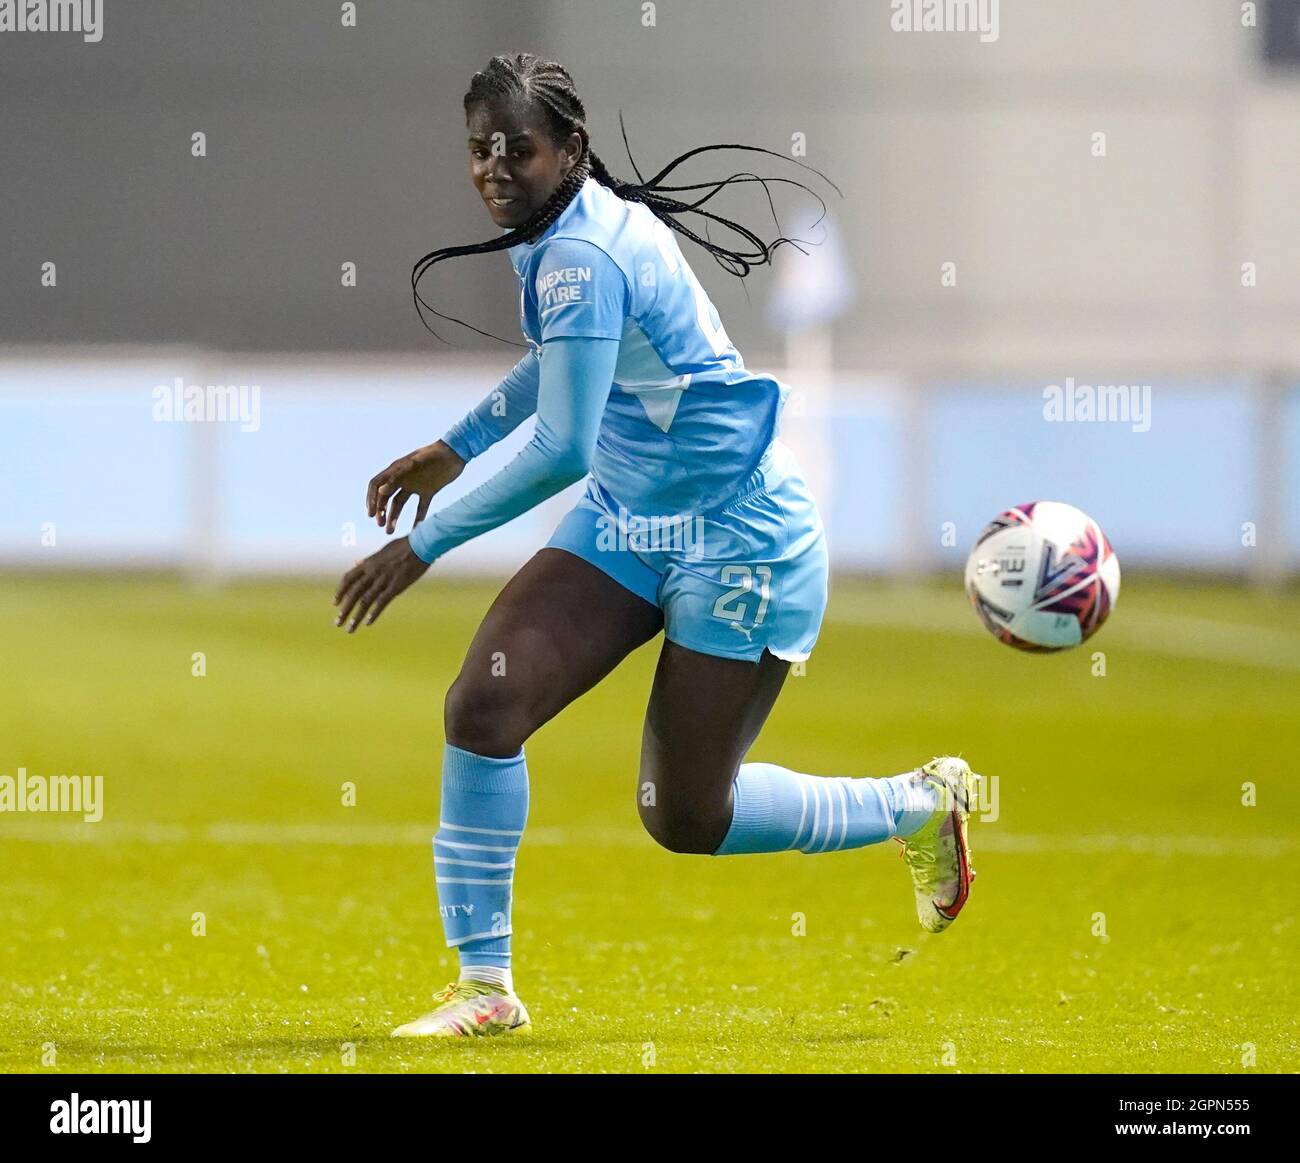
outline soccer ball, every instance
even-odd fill
[[[988,630],[1000,641],[1024,651],[1049,652],[1076,646],[1090,637],[1105,621],[1120,592],[1120,571],[1117,556],[1097,523],[1076,507],[1058,502],[1038,501],[1006,510],[983,529],[968,558],[964,581],[971,603]]]

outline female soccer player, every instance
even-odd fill
[[[654,840],[676,853],[827,852],[898,838],[911,871],[919,922],[933,933],[945,929],[964,907],[974,877],[966,835],[976,777],[962,759],[942,758],[889,778],[819,777],[744,759],[782,687],[791,661],[809,658],[827,601],[827,551],[822,522],[796,461],[776,435],[788,387],[747,369],[671,233],[685,233],[741,273],[770,259],[773,248],[739,225],[669,197],[660,176],[638,185],[615,180],[589,146],[585,109],[565,68],[530,54],[494,57],[474,78],[464,99],[472,180],[501,236],[489,242],[435,251],[415,265],[413,287],[432,263],[456,255],[506,250],[521,282],[521,324],[531,348],[494,391],[439,440],[396,461],[368,484],[367,511],[391,535],[408,500],[418,496],[414,529],[348,571],[336,591],[337,625],[369,625],[438,558],[468,539],[495,528],[586,476],[586,491],[543,548],[510,580],[489,610],[446,697],[441,817],[433,843],[437,891],[447,944],[459,950],[460,980],[445,988],[434,1011],[393,1031],[398,1036],[469,1036],[527,1032],[530,1019],[513,986],[510,957],[512,878],[529,798],[524,744],[530,735],[662,629],[665,638],[646,713],[638,782],[641,819]],[[475,490],[429,516],[430,499],[476,457],[535,412],[535,433],[517,457]],[[730,251],[691,232],[676,217],[698,212],[758,244],[757,254]]]

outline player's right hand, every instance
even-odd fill
[[[367,493],[367,512],[390,534],[394,532],[402,509],[413,494],[419,498],[415,519],[417,525],[427,514],[432,497],[461,474],[466,463],[444,441],[440,440],[398,459],[371,479]]]

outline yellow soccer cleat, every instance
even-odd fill
[[[432,1011],[394,1030],[392,1037],[471,1037],[527,1034],[531,1032],[530,1018],[522,1001],[512,993],[505,993],[496,985],[480,982],[467,981],[449,984],[438,998],[439,1003]]]
[[[900,854],[911,870],[918,918],[923,929],[935,933],[943,931],[955,920],[967,902],[976,873],[972,865],[967,829],[970,810],[976,801],[977,782],[981,777],[973,773],[966,761],[953,757],[940,757],[932,760],[916,772],[914,778],[935,788],[938,793],[938,805],[931,817],[917,832],[906,838],[895,837],[904,848]]]

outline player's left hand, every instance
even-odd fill
[[[391,601],[421,577],[429,568],[429,564],[420,559],[410,547],[408,537],[402,537],[386,545],[374,554],[362,560],[342,578],[334,597],[334,605],[341,607],[334,624],[340,627],[356,609],[347,633],[354,633],[364,618],[366,626],[372,624]]]

